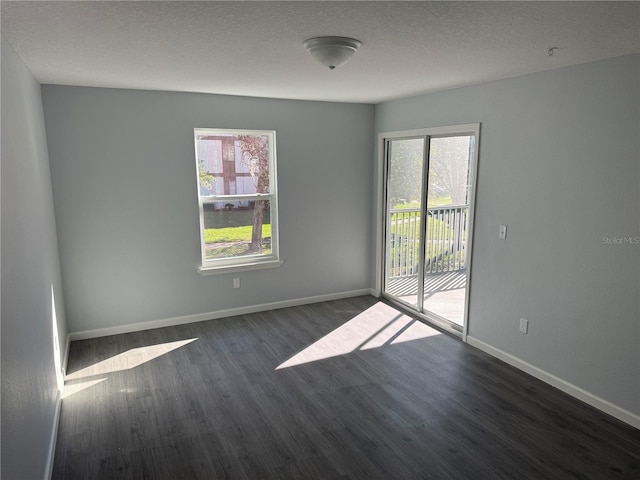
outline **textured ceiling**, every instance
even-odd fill
[[[175,2],[81,1],[1,1],[2,32],[41,83],[212,93],[285,98],[372,103],[629,54],[640,52],[640,2],[501,2],[295,1]],[[315,62],[301,45],[306,38],[325,35],[351,36],[364,43],[349,63],[331,72]],[[547,47],[559,47],[554,56],[546,56]]]

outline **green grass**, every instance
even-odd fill
[[[442,197],[428,198],[428,208],[435,208],[435,207],[451,205],[452,204],[452,200],[450,196],[444,196]],[[414,201],[399,203],[393,206],[392,209],[405,209],[420,208],[421,206],[420,202],[416,200],[412,200]]]
[[[271,253],[270,247],[264,247],[258,252],[253,252],[249,251],[249,243],[232,244],[234,245],[206,247],[206,258],[210,259],[219,258],[226,258],[254,254],[267,255]]]
[[[249,246],[248,242],[243,244],[238,244],[229,246],[221,247],[206,248],[206,256],[208,259],[233,257],[248,254]]]
[[[420,208],[420,205],[421,206],[419,201],[409,201],[411,202],[407,202],[399,203],[393,206],[392,209],[407,209]]]
[[[445,196],[443,197],[439,197],[429,198],[428,201],[428,205],[427,203],[428,208],[433,208],[443,206],[452,205],[452,198],[449,196]]]
[[[237,227],[211,228],[205,229],[204,235],[205,243],[206,257],[210,259],[217,258],[226,258],[252,254],[271,254],[270,242],[264,242],[271,237],[271,224],[263,224],[262,229],[262,236],[263,242],[262,247],[259,252],[253,252],[249,250],[252,233],[252,226],[248,225]]]
[[[252,225],[244,225],[246,226],[235,227],[213,228],[207,228],[204,232],[204,240],[206,244],[233,242],[242,242],[240,241],[250,242],[252,234]],[[262,238],[271,237],[271,224],[262,224]]]

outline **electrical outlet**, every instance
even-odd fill
[[[528,325],[529,321],[527,319],[521,318],[520,317],[519,329],[521,333],[527,334],[528,332]]]
[[[236,289],[240,288],[240,278],[234,278],[233,281],[233,288]]]

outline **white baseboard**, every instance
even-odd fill
[[[370,289],[358,290],[300,298],[242,307],[228,309],[198,314],[170,318],[158,320],[104,328],[69,333],[69,341],[74,341],[133,332],[211,320],[252,313],[328,301],[372,294]]]
[[[509,364],[578,399],[636,428],[640,429],[640,416],[624,409],[583,389],[572,384],[524,361],[471,336],[467,336],[467,343]]]
[[[46,466],[44,480],[50,480],[52,476],[55,457],[55,453],[57,440],[57,435],[58,431],[61,408],[62,398],[62,392],[58,390],[56,401],[53,425],[50,440]]]

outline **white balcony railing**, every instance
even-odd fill
[[[438,273],[461,270],[466,267],[465,251],[467,232],[469,205],[454,205],[427,209],[427,224],[425,243],[425,274]],[[391,209],[387,220],[389,244],[387,250],[387,278],[393,278],[418,275],[419,261],[420,236],[422,232],[420,208],[406,208],[404,209]]]

